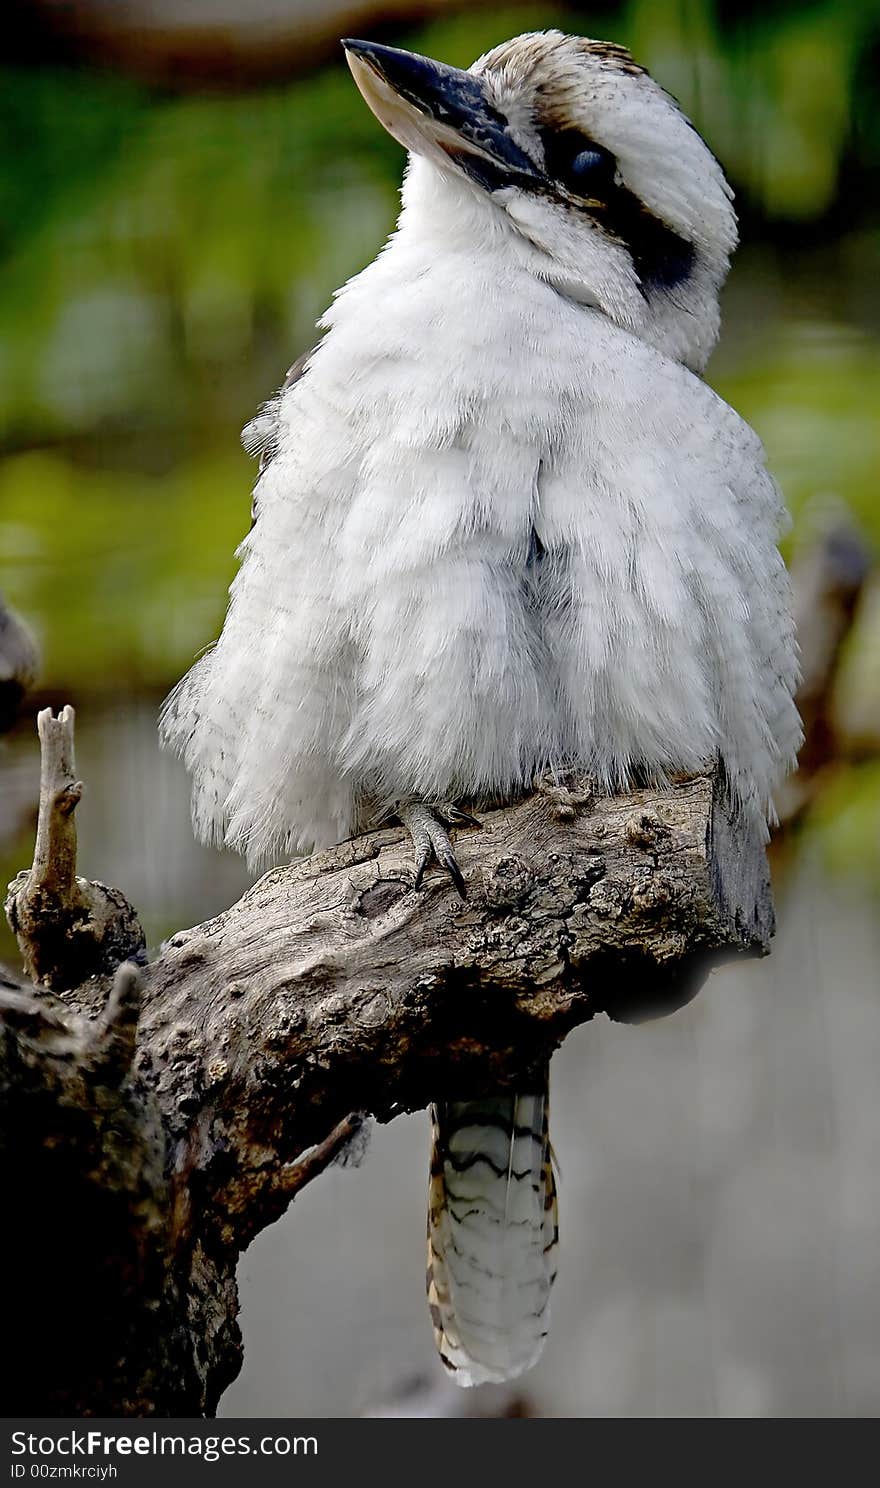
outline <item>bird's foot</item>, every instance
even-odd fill
[[[466,899],[467,889],[447,831],[437,812],[423,803],[398,804],[396,814],[409,833],[415,850],[414,873],[414,889],[419,890],[426,869],[433,857],[447,872],[461,898]],[[462,824],[480,825],[475,818],[453,806],[443,806],[442,815],[449,824]]]

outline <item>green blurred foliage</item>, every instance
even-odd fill
[[[238,541],[247,529],[252,468],[238,447],[237,431],[314,336],[313,325],[337,285],[371,259],[393,222],[402,156],[363,105],[341,62],[290,84],[234,95],[170,96],[105,73],[59,67],[0,71],[0,586],[42,635],[46,686],[60,690],[166,688],[217,632]],[[880,316],[876,291],[877,207],[872,192],[880,159],[880,113],[875,65],[880,49],[880,0],[840,0],[736,6],[729,0],[632,0],[597,12],[554,6],[478,9],[437,20],[399,41],[461,65],[515,31],[553,24],[626,42],[677,97],[720,156],[738,190],[745,238],[728,297],[725,338],[711,380],[760,431],[795,516],[818,496],[844,501],[876,543],[880,537],[876,474],[880,452]],[[877,775],[860,770],[839,783],[827,835],[839,845],[861,815],[880,809]],[[869,631],[858,641],[866,656],[876,653],[880,637]],[[872,672],[854,658],[851,688]]]

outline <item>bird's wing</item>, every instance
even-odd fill
[[[583,411],[541,469],[539,534],[555,569],[556,601],[548,604],[548,640],[571,714],[577,756],[590,758],[607,786],[621,788],[643,764],[656,777],[698,769],[720,753],[734,796],[757,817],[772,815],[771,791],[792,764],[801,736],[793,695],[798,677],[788,578],[776,543],[787,518],[778,488],[766,468],[763,446],[754,431],[697,376],[624,333],[596,325],[582,380]]]
[[[258,480],[278,451],[281,422],[280,414],[282,398],[305,374],[312,356],[317,348],[315,347],[301,355],[289,368],[278,392],[261,405],[257,413],[242,430],[241,441],[247,454],[259,459]],[[251,526],[256,522],[258,513],[256,486],[252,495],[251,514]]]
[[[329,404],[328,377],[303,376],[324,343],[292,366],[282,388],[245,431],[245,447],[260,455],[261,467],[254,494],[255,520],[237,552],[242,564],[230,590],[230,604],[220,639],[178,684],[163,706],[159,730],[164,745],[182,756],[193,777],[193,826],[202,840],[236,848],[257,864],[339,841],[353,830],[353,791],[333,757],[333,742],[341,733],[351,666],[346,615],[331,588],[334,524],[342,520],[357,469],[357,436]]]

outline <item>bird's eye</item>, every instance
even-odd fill
[[[594,148],[588,148],[575,155],[568,165],[567,174],[570,180],[574,182],[587,182],[601,176],[613,175],[613,160],[609,157],[608,152]]]
[[[573,194],[580,196],[593,196],[613,185],[617,161],[612,153],[577,131],[562,131],[545,138],[545,166],[549,175]]]

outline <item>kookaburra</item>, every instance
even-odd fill
[[[345,41],[348,63],[369,108],[409,154],[398,226],[376,260],[342,288],[320,324],[326,334],[244,432],[245,446],[262,456],[253,515],[221,637],[168,698],[161,728],[193,773],[193,820],[200,836],[265,861],[335,843],[396,814],[414,837],[417,885],[433,856],[463,888],[447,829],[459,807],[525,793],[539,776],[578,769],[608,792],[720,763],[734,808],[765,825],[775,784],[794,760],[801,732],[792,694],[798,677],[787,578],[776,544],[784,513],[757,436],[700,378],[719,329],[718,297],[738,235],[731,191],[717,161],[675,102],[621,46],[548,32],[517,36],[463,71],[370,41]],[[440,1355],[462,1384],[508,1378],[534,1363],[546,1332],[556,1233],[545,1089],[436,1107],[429,1232],[429,1299]]]

